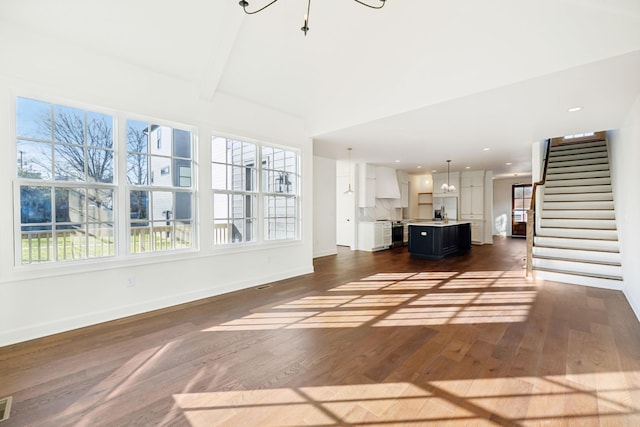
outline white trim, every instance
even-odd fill
[[[281,272],[255,280],[241,280],[220,286],[206,288],[196,291],[166,297],[131,305],[126,305],[115,308],[62,319],[51,322],[43,323],[23,328],[18,328],[0,333],[0,347],[54,334],[68,331],[130,316],[144,313],[219,295],[253,287],[268,283],[306,274],[313,273],[313,267],[307,267]]]
[[[640,302],[636,301],[633,297],[631,293],[627,292],[626,286],[623,290],[623,294],[624,294],[635,315],[639,322],[640,322]]]
[[[334,255],[337,255],[337,250],[325,250],[323,251],[314,252],[313,254],[313,259],[317,258]]]

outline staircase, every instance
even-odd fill
[[[535,278],[605,288],[620,289],[622,281],[619,247],[610,177],[607,145],[606,140],[551,146],[539,220],[536,224],[533,252],[533,267]]]

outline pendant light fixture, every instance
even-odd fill
[[[450,164],[451,160],[447,160],[447,183],[442,184],[441,189],[445,192],[453,192],[457,191],[455,186],[450,184]]]
[[[272,0],[268,2],[263,6],[256,9],[252,11],[248,10],[249,2],[245,0],[240,0],[239,4],[243,9],[245,13],[250,15],[255,14],[264,10],[278,1],[279,0]],[[372,0],[380,3],[376,5],[372,5],[362,0],[354,0],[355,2],[372,9],[381,9],[386,4],[386,0]],[[311,0],[308,0],[307,12],[304,16],[303,26],[301,28],[305,35],[306,36],[309,29],[308,22],[309,24],[309,18],[310,6]]]
[[[348,150],[349,167],[349,181],[348,190],[343,193],[345,194],[353,194],[352,183],[351,185],[352,175],[352,171],[351,154],[352,148],[350,147],[346,149]]]

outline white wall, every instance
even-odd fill
[[[492,231],[493,235],[507,236],[511,236],[512,185],[520,183],[525,184],[531,183],[531,177],[517,178],[497,178],[493,180],[493,204]]]
[[[3,24],[0,30],[0,55],[3,65],[0,70],[0,200],[0,235],[0,346],[239,289],[312,271],[312,213],[313,174],[312,141],[305,136],[303,125],[298,119],[219,93],[210,102],[196,85],[147,71],[114,59],[108,59],[84,48],[75,47]],[[14,95],[102,108],[193,127],[198,135],[199,227],[199,251],[165,256],[156,255],[26,268],[14,268],[13,231],[13,208],[11,204],[16,164],[14,133]],[[302,241],[281,245],[255,245],[251,250],[217,251],[212,247],[210,172],[210,134],[225,133],[298,148],[301,152],[303,181],[301,191]],[[126,287],[125,283],[128,276],[135,276],[135,287]]]
[[[317,257],[335,254],[337,253],[336,242],[336,160],[314,156],[313,214],[313,257]]]
[[[611,173],[622,263],[623,275],[623,290],[636,315],[640,320],[640,262],[640,223],[639,219],[640,207],[640,193],[637,188],[640,181],[640,121],[640,96],[632,108],[620,130],[609,134],[610,150]]]

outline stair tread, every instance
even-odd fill
[[[623,280],[621,276],[614,276],[598,274],[587,273],[575,272],[561,270],[541,267],[535,267],[534,265],[533,270],[544,271],[555,273],[570,275],[597,278],[611,280],[621,281]]]
[[[538,255],[533,255],[533,258],[538,259],[552,260],[565,261],[577,263],[592,264],[612,266],[616,266],[617,267],[622,266],[620,262],[601,261],[593,260],[586,260],[573,258],[552,256]]]
[[[598,252],[607,253],[615,253],[620,254],[619,250],[594,249],[584,248],[578,248],[556,245],[538,244],[534,246],[538,248],[557,249],[573,251]]]

